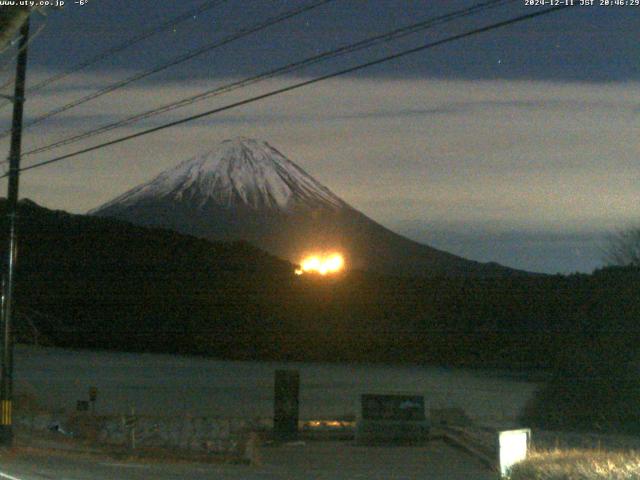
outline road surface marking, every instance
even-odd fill
[[[3,478],[9,480],[21,480],[20,478],[12,476],[11,475],[0,472],[0,478]]]
[[[120,468],[143,468],[147,469],[152,467],[149,465],[141,464],[137,464],[131,463],[133,464],[125,463],[100,463],[100,465],[104,466]]]

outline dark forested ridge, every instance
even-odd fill
[[[584,349],[629,349],[638,339],[640,311],[640,276],[635,268],[604,269],[589,275],[483,278],[438,277],[404,278],[353,271],[331,278],[293,275],[293,266],[244,243],[214,243],[160,229],[145,228],[118,221],[48,210],[23,201],[20,210],[20,240],[16,304],[21,338],[29,341],[33,330],[58,346],[199,354],[225,358],[348,361],[419,362],[483,367],[548,368]],[[3,202],[0,211],[5,220]]]

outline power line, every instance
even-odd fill
[[[38,27],[35,33],[32,34],[25,45],[16,51],[13,56],[0,65],[0,73],[11,67],[13,63],[17,58],[23,50],[25,50],[42,32],[47,25],[48,19]],[[1,86],[0,85],[0,90],[1,90],[14,83],[14,79],[12,79]]]
[[[116,82],[86,96],[50,111],[26,123],[24,129],[40,123],[59,114],[112,92],[120,89],[132,83],[196,57],[217,48],[291,18],[307,12],[335,0],[320,0],[311,4],[290,10],[253,26],[239,31],[220,40],[206,45],[175,58],[168,62],[158,65],[120,81]],[[0,139],[8,135],[10,130],[0,133]]]
[[[301,82],[246,99],[162,125],[83,149],[19,169],[23,171],[34,169],[106,147],[140,137],[195,120],[268,98],[291,91],[326,80],[354,72],[432,48],[468,37],[552,13],[569,7],[568,4],[549,8],[528,14],[519,16],[483,27],[478,28],[419,46],[335,72]]]
[[[15,39],[10,41],[1,49],[0,50],[0,56],[4,54],[6,52],[16,44],[18,39]]]
[[[11,48],[20,40],[19,36],[11,41],[0,50],[0,56],[4,55]],[[6,88],[13,85],[15,81],[14,75],[10,75],[8,79],[0,86],[0,92]],[[3,71],[8,63],[12,62],[16,59],[19,52],[15,52],[12,56],[9,52],[11,56],[8,60],[4,62],[0,68],[0,71]]]
[[[68,70],[59,73],[45,79],[29,88],[28,93],[32,93],[42,89],[53,83],[57,82],[91,65],[99,62],[155,35],[162,31],[175,27],[175,26],[211,9],[228,0],[208,0],[197,7],[183,14],[168,20],[157,26],[144,31],[137,35],[80,63]],[[11,102],[0,104],[0,108],[4,107]],[[14,82],[11,82],[2,86],[5,88]]]
[[[33,9],[30,13],[37,13],[45,19],[43,23],[34,34],[31,34],[27,46],[31,44],[41,33],[47,25],[48,21],[48,16],[43,7]],[[19,48],[11,58],[0,66],[0,72],[6,70],[11,63],[18,57],[21,52]],[[0,52],[0,57],[6,51],[20,41],[22,37],[18,36],[3,48]],[[0,91],[14,84],[15,80],[14,76],[10,76],[8,80],[0,86]]]
[[[13,86],[14,80],[12,76],[6,81],[6,82],[1,85],[0,86],[0,91],[5,90],[3,89],[10,87],[12,84]],[[6,104],[1,104],[4,105]]]
[[[517,0],[491,0],[471,7],[435,17],[379,35],[368,38],[358,42],[323,52],[312,57],[280,67],[248,78],[217,87],[187,98],[108,124],[93,130],[86,131],[47,145],[25,152],[25,156],[44,152],[58,147],[75,143],[81,140],[95,136],[120,127],[164,113],[207,99],[233,91],[285,73],[289,73],[328,59],[362,50],[383,42],[389,42],[432,27],[447,22],[516,1]]]

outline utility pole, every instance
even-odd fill
[[[17,255],[17,215],[23,112],[27,58],[27,49],[29,37],[29,17],[20,29],[19,53],[17,58],[14,96],[12,100],[14,105],[13,112],[11,142],[9,157],[8,188],[6,209],[9,227],[8,246],[2,280],[2,303],[1,320],[2,352],[0,378],[0,446],[9,447],[13,444],[12,402],[13,374],[13,343],[11,326],[13,313],[13,293],[15,270]]]

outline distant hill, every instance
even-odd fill
[[[294,266],[245,243],[216,243],[162,229],[137,226],[118,220],[48,210],[24,200],[19,208],[19,251],[16,294],[20,338],[30,340],[36,328],[40,337],[58,346],[208,355],[222,358],[296,360],[412,362],[480,367],[535,368],[549,367],[570,352],[601,348],[599,344],[635,345],[640,338],[640,276],[637,269],[609,269],[590,275],[488,278],[439,276],[425,277],[392,276],[353,270],[336,276],[294,275]],[[5,201],[0,201],[0,228],[6,231]]]
[[[212,304],[228,312],[245,309],[252,295],[261,295],[275,279],[293,277],[293,266],[245,243],[215,243],[163,229],[149,229],[114,220],[47,210],[29,201],[21,201],[19,211],[18,312],[36,311],[35,321],[40,322],[43,334],[57,344],[128,349],[181,350],[181,336],[193,321],[207,317],[215,328],[232,328],[209,313]],[[0,207],[3,222],[6,202],[2,200]]]
[[[305,253],[337,250],[343,253],[349,266],[356,269],[407,276],[424,275],[478,276],[493,277],[525,273],[492,263],[476,262],[412,241],[385,228],[349,205],[266,142],[240,137],[222,142],[212,150],[164,172],[147,183],[138,186],[89,213],[93,215],[123,219],[139,225],[167,227],[179,232],[213,240],[244,240],[294,263],[299,263]]]

